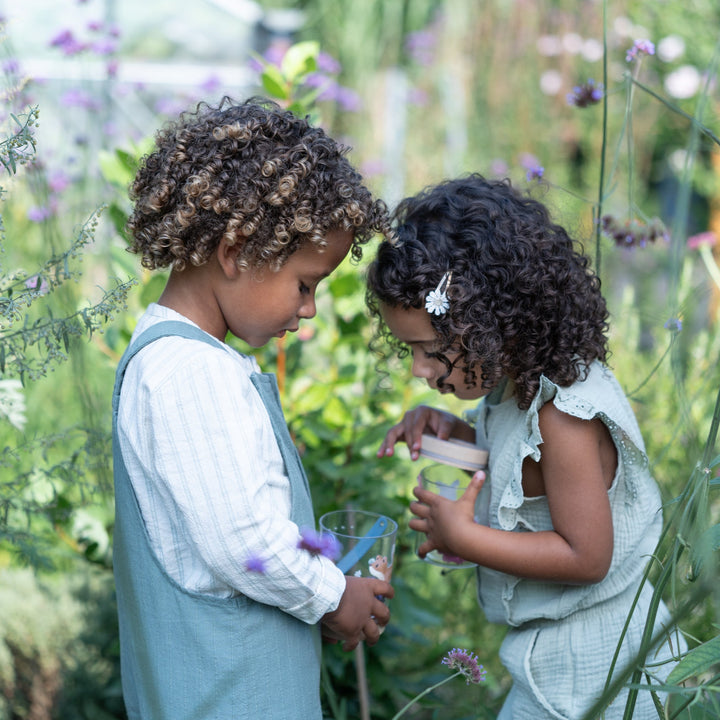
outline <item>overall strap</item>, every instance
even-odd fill
[[[153,325],[141,334],[126,350],[119,363],[116,374],[112,405],[114,417],[117,413],[121,389],[124,376],[129,361],[142,349],[149,344],[160,338],[168,336],[179,336],[200,341],[224,349],[224,344],[197,327],[181,321],[163,321]]]
[[[297,489],[293,484],[293,514],[307,504],[307,500],[310,496],[309,484],[296,447],[291,438],[281,406],[277,381],[275,375],[268,373],[252,373],[251,380],[267,410],[288,473],[297,477],[302,478],[304,491],[300,497],[296,491]],[[303,522],[309,524],[311,518],[306,518]]]

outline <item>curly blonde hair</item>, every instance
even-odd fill
[[[268,100],[253,97],[238,105],[226,96],[217,107],[202,103],[158,131],[153,152],[143,158],[129,194],[135,206],[126,226],[132,237],[131,250],[142,256],[142,266],[151,269],[170,267],[181,271],[188,265],[204,265],[223,238],[230,244],[242,243],[237,265],[242,269],[269,267],[277,271],[295,251],[309,242],[323,249],[327,233],[336,229],[353,233],[352,258],[359,259],[362,254],[361,246],[377,233],[387,237],[390,233],[387,206],[380,200],[375,200],[345,156],[349,149],[327,136],[325,132]]]

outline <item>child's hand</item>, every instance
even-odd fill
[[[410,451],[411,460],[416,460],[419,456],[422,434],[428,430],[440,439],[448,440],[459,425],[466,425],[466,423],[450,413],[422,405],[405,413],[403,419],[389,430],[377,453],[378,457],[393,456],[395,444],[401,439],[405,441]],[[470,429],[471,435],[470,440],[474,439],[474,432]]]
[[[379,640],[380,628],[388,623],[390,616],[389,607],[379,598],[393,598],[394,590],[390,584],[375,578],[367,578],[346,576],[346,589],[336,610],[327,614],[322,618],[323,634],[330,638],[343,641],[345,650],[353,650],[361,640],[365,640],[369,645],[373,645]]]
[[[416,517],[410,520],[409,528],[425,533],[427,538],[418,548],[419,557],[423,558],[431,551],[436,550],[443,554],[467,558],[466,530],[475,525],[474,514],[476,499],[485,481],[486,474],[482,471],[477,471],[473,477],[468,487],[458,500],[453,501],[431,492],[418,485],[413,491],[418,500],[410,503],[410,510]]]

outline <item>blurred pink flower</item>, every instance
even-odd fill
[[[713,231],[706,231],[701,233],[688,237],[687,244],[688,249],[698,249],[699,247],[704,245],[715,246],[718,241],[718,235]]]

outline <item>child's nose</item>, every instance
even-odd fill
[[[302,318],[308,319],[313,318],[316,314],[316,309],[315,296],[312,292],[303,303],[300,308],[298,312],[298,316]]]
[[[413,358],[411,370],[413,376],[422,379],[430,379],[433,375],[432,367],[430,365],[424,358],[414,355]]]

